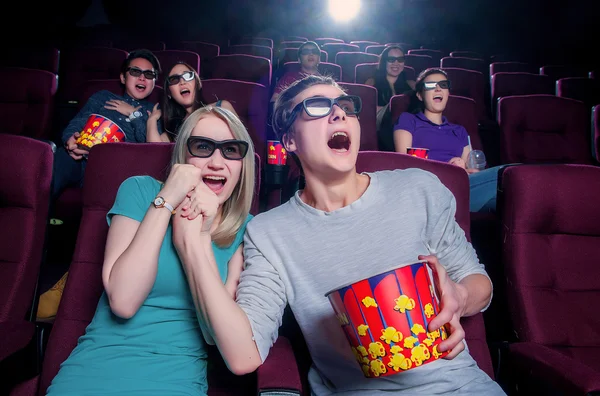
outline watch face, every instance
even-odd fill
[[[156,197],[154,201],[154,205],[158,207],[164,205],[165,201],[162,197]]]
[[[139,111],[135,111],[133,114],[136,118],[139,117],[143,116],[141,115],[143,114]]]

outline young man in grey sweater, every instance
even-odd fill
[[[492,284],[464,233],[455,220],[456,202],[450,191],[431,173],[414,169],[358,174],[355,169],[361,130],[357,118],[361,105],[359,98],[346,96],[332,79],[311,75],[284,90],[275,105],[274,124],[288,150],[299,157],[307,186],[284,205],[257,216],[248,224],[244,245],[245,267],[242,273],[235,302],[227,298],[222,285],[210,268],[198,269],[201,314],[210,326],[210,332],[230,369],[239,374],[253,371],[267,358],[268,352],[276,338],[285,306],[289,304],[306,340],[313,362],[309,377],[312,395],[430,395],[434,394],[503,395],[502,389],[480,369],[468,352],[459,318],[485,310],[491,301]],[[365,378],[331,306],[325,294],[334,288],[419,260],[427,260],[440,293],[441,311],[428,327],[430,331],[445,325],[451,334],[438,348],[440,352],[450,351],[447,357],[394,375],[371,379]]]

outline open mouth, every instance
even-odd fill
[[[203,181],[207,187],[208,187],[214,192],[217,194],[222,191],[227,180],[228,179],[222,176],[218,176],[208,175],[210,176],[205,176],[203,177]]]
[[[191,93],[189,89],[185,88],[181,90],[180,93],[183,97],[187,97]]]
[[[434,102],[439,103],[441,103],[443,99],[443,96],[441,95],[437,95],[433,97]]]
[[[342,131],[339,131],[334,133],[331,137],[328,142],[328,146],[333,150],[337,152],[346,152],[349,150],[351,143],[350,139],[347,133]]]
[[[146,87],[146,85],[140,84],[136,84],[135,87],[137,91],[141,92],[145,91]]]

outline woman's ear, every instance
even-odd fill
[[[420,92],[416,92],[416,96],[420,101],[424,101],[423,100],[422,96]]]
[[[122,72],[120,75],[120,80],[123,85],[125,85],[126,81],[125,75]]]
[[[287,152],[292,152],[296,151],[295,141],[294,140],[289,133],[287,133],[282,136],[282,143]]]

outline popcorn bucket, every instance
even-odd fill
[[[121,128],[115,123],[106,117],[96,114],[92,114],[88,119],[76,142],[80,149],[89,150],[96,144],[107,143],[121,142],[125,141],[125,135]]]
[[[268,149],[267,158],[267,163],[270,165],[286,165],[287,157],[287,153],[280,141],[270,140],[267,143],[267,151]]]
[[[367,378],[387,376],[415,368],[446,356],[448,352],[438,352],[438,345],[449,336],[444,327],[429,333],[427,329],[428,325],[440,310],[426,262],[418,262],[355,282],[349,285],[338,288],[326,294],[340,323],[358,363]]]
[[[428,159],[428,153],[429,149],[425,148],[413,148],[409,147],[408,149],[407,147],[407,154],[420,158],[424,159]]]

